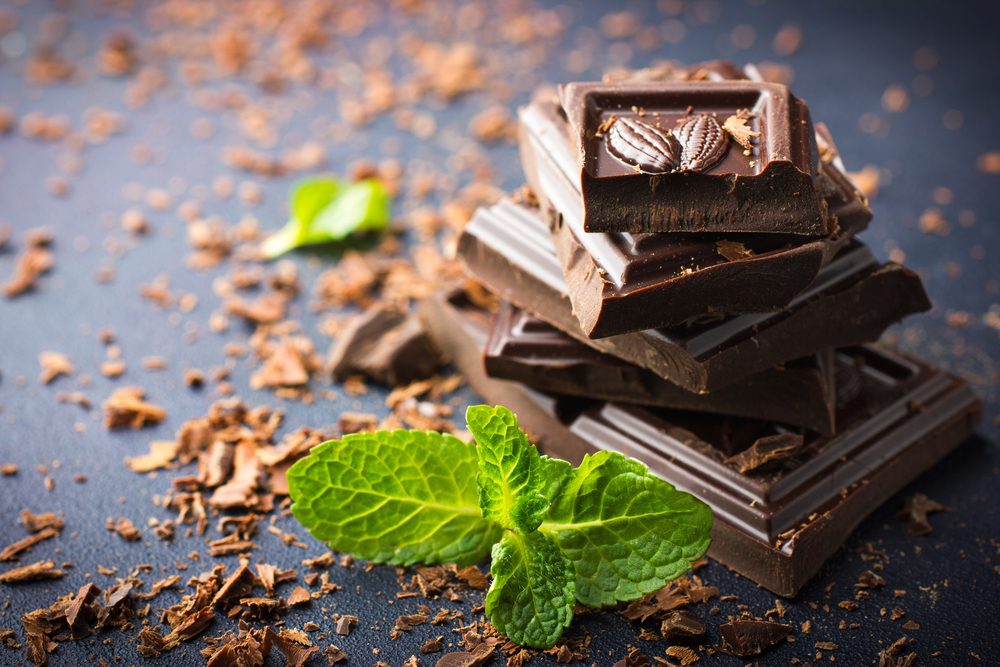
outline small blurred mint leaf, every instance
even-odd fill
[[[261,250],[265,257],[274,258],[298,246],[342,240],[355,231],[374,231],[384,228],[390,217],[391,198],[377,179],[372,178],[350,183],[331,178],[318,178],[299,183],[292,192],[290,206],[292,217],[281,230],[270,236],[261,245]]]
[[[537,531],[526,535],[509,532],[493,547],[491,572],[493,579],[485,601],[485,611],[496,629],[517,643],[540,649],[552,647],[572,620],[575,601],[575,588],[573,564],[548,535]]]
[[[522,430],[518,427],[515,415],[504,406],[491,407],[482,405],[469,407],[466,414],[468,427],[476,439],[479,459],[477,478],[479,490],[479,501],[483,516],[521,534],[526,534],[535,530],[545,517],[552,497],[563,479],[569,474],[571,467],[568,462],[541,457]]]

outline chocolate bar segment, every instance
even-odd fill
[[[765,369],[833,347],[839,347],[877,340],[886,327],[908,315],[930,309],[930,303],[918,275],[892,262],[880,266],[865,246],[853,240],[829,263],[821,269],[812,284],[779,313],[744,315],[708,322],[687,323],[677,327],[647,330],[592,340],[581,329],[567,297],[567,287],[544,222],[540,219],[538,209],[504,200],[490,208],[479,208],[459,239],[458,254],[470,274],[500,296],[590,346],[646,368],[694,393],[713,391]]]
[[[826,205],[819,191],[819,158],[807,105],[781,84],[734,80],[712,81],[573,83],[559,87],[559,98],[573,132],[578,162],[574,173],[584,200],[586,232],[760,232],[815,236],[828,235]],[[723,127],[731,116],[755,138],[745,149]]]
[[[965,382],[919,361],[873,346],[851,347],[838,352],[838,371],[847,390],[837,408],[838,434],[834,437],[795,432],[768,422],[740,419],[725,420],[698,413],[650,409],[536,392],[520,384],[487,378],[476,354],[485,336],[483,313],[467,302],[436,298],[424,304],[423,315],[440,346],[457,351],[452,361],[487,402],[506,405],[518,415],[519,423],[537,437],[548,454],[578,463],[583,455],[608,448],[642,460],[654,473],[711,505],[715,518],[709,555],[779,595],[792,596],[810,579],[865,517],[920,474],[929,469],[971,434],[982,417],[982,404]],[[802,437],[802,444],[765,472],[742,474],[737,463],[725,461],[767,439],[785,435]]]
[[[832,350],[823,350],[812,356],[768,369],[707,394],[692,393],[649,371],[583,344],[527,312],[504,301],[493,319],[483,357],[485,372],[490,377],[516,381],[542,391],[625,403],[741,416],[800,426],[829,435],[833,435],[835,399]]]
[[[815,240],[789,234],[665,234],[591,233],[585,232],[583,199],[570,178],[574,160],[567,126],[553,102],[535,102],[519,111],[519,130],[522,161],[528,182],[549,215],[554,244],[567,281],[568,292],[583,329],[592,338],[676,325],[698,317],[779,311],[814,280],[821,266],[830,260],[851,236],[865,228],[872,214],[843,174],[821,179],[825,195],[836,205],[830,208],[833,235]],[[823,169],[835,172],[836,165],[829,163]]]

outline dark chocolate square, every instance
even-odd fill
[[[807,105],[782,85],[751,81],[704,81],[640,82],[628,81],[615,83],[573,83],[559,87],[560,102],[574,133],[578,155],[578,175],[584,200],[586,231],[635,232],[764,232],[824,237],[828,231],[825,203],[819,191],[819,156]],[[617,135],[623,142],[641,143],[640,153],[660,157],[662,171],[631,163],[609,150],[609,144]],[[747,127],[758,136],[747,151],[722,129],[726,119],[748,109]],[[636,137],[635,128],[643,126],[643,137],[655,136],[653,141]]]

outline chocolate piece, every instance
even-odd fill
[[[932,528],[927,517],[931,512],[948,511],[951,509],[940,504],[921,493],[916,493],[911,497],[907,499],[902,510],[896,514],[898,520],[907,522],[909,534],[917,536],[932,532]]]
[[[583,196],[585,212],[584,229],[589,232],[765,232],[824,237],[828,231],[825,204],[819,192],[819,158],[807,105],[781,84],[732,80],[712,82],[658,82],[574,83],[559,87],[560,101],[573,131],[578,162],[572,176]],[[646,170],[647,161],[636,159],[636,153],[654,154],[660,142],[633,142],[633,153],[624,159],[616,149],[623,145],[616,139],[636,121],[651,127],[659,136],[672,137],[682,148],[679,161],[659,160],[670,169]],[[750,151],[742,148],[721,128],[724,120],[746,109],[751,132],[761,133]],[[622,123],[626,129],[614,129]]]
[[[774,468],[779,462],[790,460],[798,451],[802,447],[803,439],[802,435],[791,433],[782,433],[777,435],[760,438],[748,449],[726,460],[726,464],[732,464],[742,473],[759,473]]]
[[[361,374],[391,387],[429,377],[440,364],[440,356],[421,326],[418,318],[410,313],[385,305],[376,305],[359,315],[353,316],[347,323],[330,350],[328,363],[336,377],[342,379],[354,374]]]
[[[830,435],[834,432],[835,395],[833,354],[831,350],[823,350],[809,357],[765,370],[706,394],[692,393],[650,371],[585,345],[525,311],[506,302],[502,303],[493,321],[483,357],[486,374],[492,377],[517,381],[543,391],[606,400],[748,417],[801,426]]]
[[[826,349],[876,340],[888,325],[912,313],[931,308],[918,275],[892,262],[880,266],[864,245],[852,240],[831,262],[822,268],[812,284],[779,313],[743,315],[712,322],[691,323],[666,329],[654,329],[591,340],[580,327],[567,297],[566,283],[544,224],[536,209],[503,201],[492,207],[479,209],[460,237],[458,252],[470,274],[502,297],[537,316],[588,345],[648,369],[692,392],[714,391],[730,383],[779,364]]]
[[[696,317],[777,311],[785,307],[815,279],[820,267],[830,261],[851,236],[863,229],[871,219],[870,210],[843,174],[823,178],[824,196],[829,197],[832,235],[816,240],[784,234],[659,234],[587,233],[584,228],[585,213],[580,192],[570,178],[575,160],[567,127],[554,103],[537,102],[519,110],[520,147],[526,178],[548,214],[555,246],[567,283],[568,293],[584,331],[593,338],[679,324]],[[827,171],[837,171],[832,161],[822,167]],[[831,156],[836,149],[824,138]]]
[[[683,611],[673,611],[662,621],[661,632],[664,638],[670,642],[694,643],[703,639],[706,633],[706,626],[689,612]]]
[[[505,405],[518,415],[519,423],[535,436],[546,453],[577,464],[585,454],[608,448],[642,460],[654,473],[711,505],[715,518],[709,555],[779,595],[792,597],[870,512],[935,464],[972,433],[982,416],[982,402],[964,381],[917,360],[872,346],[849,348],[838,353],[838,364],[859,367],[863,388],[850,402],[838,406],[838,434],[833,438],[805,432],[802,449],[777,469],[763,474],[742,474],[725,464],[726,457],[750,447],[762,437],[790,432],[786,428],[753,420],[732,420],[727,426],[716,417],[690,412],[656,410],[542,393],[519,384],[485,377],[478,355],[485,342],[484,312],[467,302],[439,298],[426,301],[421,313],[438,343],[454,352],[452,362],[487,403]],[[925,409],[914,411],[909,408],[911,400],[918,399]]]
[[[729,622],[719,627],[726,650],[739,657],[748,657],[757,655],[784,639],[792,630],[792,626],[764,621],[742,620]]]

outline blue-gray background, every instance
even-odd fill
[[[614,56],[641,67],[661,57],[691,62],[720,57],[785,63],[794,70],[793,91],[808,101],[814,118],[827,123],[850,170],[873,164],[882,170],[882,189],[873,201],[874,221],[862,237],[883,260],[893,251],[922,276],[936,308],[893,329],[902,347],[970,379],[987,404],[978,435],[872,515],[793,602],[786,602],[789,622],[812,621],[813,631],[758,658],[761,665],[788,665],[790,660],[872,665],[879,650],[906,634],[923,665],[1000,664],[994,619],[1000,618],[1000,566],[998,379],[1000,355],[1000,240],[998,234],[1000,176],[977,171],[977,157],[1000,148],[1000,43],[995,34],[1000,17],[991,2],[710,2],[688,2],[675,17],[662,12],[654,2],[566,2],[559,15],[569,23],[540,64],[510,79],[509,109],[526,101],[535,84],[597,78]],[[122,195],[126,183],[165,188],[180,175],[189,191],[221,174],[262,183],[265,202],[251,210],[266,230],[282,225],[291,177],[262,180],[222,166],[218,150],[236,142],[234,115],[196,109],[177,80],[142,109],[130,110],[121,102],[126,82],[95,75],[94,54],[103,34],[125,23],[142,32],[142,20],[96,13],[79,1],[66,44],[91,73],[75,84],[35,87],[24,84],[16,37],[0,57],[0,101],[21,116],[33,110],[67,113],[77,128],[85,108],[98,105],[127,114],[127,131],[82,151],[83,172],[69,177],[70,195],[56,198],[45,189],[65,149],[12,134],[0,137],[0,220],[13,224],[15,250],[22,230],[45,224],[55,230],[55,267],[34,292],[0,304],[0,462],[20,465],[19,475],[0,478],[0,547],[25,535],[16,512],[57,510],[67,519],[63,535],[36,546],[26,562],[47,557],[76,564],[63,580],[0,588],[0,624],[22,633],[19,616],[91,580],[105,588],[114,581],[96,571],[98,564],[125,572],[140,562],[157,566],[149,580],[174,573],[173,562],[206,547],[199,537],[159,543],[145,526],[148,517],[170,518],[150,497],[168,490],[172,473],[139,476],[122,465],[123,457],[146,452],[148,441],[169,439],[184,420],[205,414],[213,395],[187,390],[181,380],[185,366],[207,369],[224,364],[223,344],[247,339],[250,330],[235,322],[224,337],[206,332],[209,313],[221,304],[210,285],[230,267],[203,272],[185,270],[184,224],[171,212],[148,211],[155,232],[113,260],[102,246],[109,235],[126,242],[125,233],[101,226],[101,214],[135,206]],[[416,611],[417,599],[386,605],[398,589],[392,569],[334,568],[330,578],[344,588],[322,602],[332,612],[356,614],[362,621],[350,637],[333,637],[354,664],[401,663],[432,635],[458,641],[447,629],[421,626],[392,643],[387,636],[396,616]],[[388,115],[354,131],[346,144],[328,144],[330,170],[343,172],[356,157],[386,158],[384,150],[440,164],[465,134],[469,118],[493,103],[486,92],[474,92],[435,112],[438,132],[426,142],[396,129]],[[156,428],[109,433],[87,410],[55,401],[55,392],[82,389],[97,406],[116,386],[140,383],[170,416]],[[385,415],[384,390],[307,406],[248,389],[250,364],[241,359],[231,377],[237,394],[251,404],[280,405],[286,412],[285,429],[334,424],[339,413],[353,408]],[[605,612],[581,617],[568,632],[593,635],[589,663],[612,664],[633,645],[661,657],[667,644],[637,640],[640,628]],[[695,607],[711,628],[707,645],[720,643],[716,627],[743,604],[758,616],[773,606],[773,596],[714,562],[698,574],[736,600]],[[95,653],[115,664],[203,664],[200,638],[156,661],[143,661],[127,636],[109,632],[114,644],[64,643],[50,658],[51,664],[82,664]],[[638,13],[644,26],[684,24],[683,40],[645,52],[624,39],[615,47],[599,30],[601,16],[625,9]],[[137,285],[169,273],[172,290],[197,294],[199,306],[181,319],[197,323],[203,335],[192,345],[183,341],[183,329],[137,294]],[[377,34],[394,40],[405,28],[429,33],[426,20],[409,24],[397,10],[382,8],[380,19],[358,37],[341,39],[318,63],[365,63],[365,46]],[[837,602],[851,598],[858,574],[871,566],[855,553],[867,541],[891,557],[882,573],[889,585],[851,613],[837,608]],[[309,550],[286,546],[264,531],[252,556],[286,568],[325,550],[288,516],[277,524],[307,541]],[[920,491],[953,509],[932,516],[933,533],[916,539],[894,517],[905,496]],[[301,109],[281,130],[308,137],[310,120],[320,115],[336,120],[338,91],[313,90],[308,101],[294,85],[284,96],[302,100]],[[46,349],[67,353],[94,384],[80,388],[72,378],[39,385],[37,355]],[[105,379],[96,370],[106,354],[95,333],[104,326],[113,328],[130,367],[120,380]],[[509,190],[523,182],[515,146],[508,144],[487,149],[496,184]],[[770,40],[787,21],[802,27],[803,45],[789,58],[775,55]],[[19,3],[17,32],[31,40],[50,3]],[[144,542],[126,543],[103,527],[108,516],[131,518],[146,534]],[[305,285],[337,257],[336,249],[309,263],[310,253],[295,254]],[[224,202],[209,196],[203,208],[233,223],[245,212],[236,196]],[[909,91],[908,109],[897,114],[882,108],[883,92],[895,83]],[[918,218],[933,205],[950,225],[947,235],[920,232]],[[188,127],[199,117],[212,117],[218,130],[206,141],[192,139]],[[298,299],[306,332],[325,350],[305,294]],[[138,167],[129,152],[139,141],[154,148],[154,161]],[[294,627],[310,619],[331,630],[316,607],[285,618]],[[923,47],[933,48],[938,60],[930,70],[917,69],[913,55]],[[591,66],[572,74],[564,67],[572,50],[588,54]],[[96,285],[92,273],[110,260],[118,275],[111,285]],[[736,26],[752,26],[756,38],[747,49],[732,45]],[[167,371],[142,371],[138,360],[151,354],[168,358]],[[0,664],[26,664],[25,653],[0,648]],[[957,329],[945,321],[948,311],[969,313],[971,324]],[[46,492],[35,464],[49,465],[56,487]],[[840,648],[815,661],[815,641],[835,642]],[[15,252],[0,251],[0,276],[9,276]],[[906,618],[892,622],[879,611],[900,605]],[[480,46],[499,55],[511,49],[500,39]],[[718,654],[707,662],[738,666],[748,662]],[[153,606],[171,605],[181,594],[168,591]],[[208,556],[181,575],[208,569]],[[473,596],[463,604],[432,603],[471,611]],[[476,398],[466,390],[456,414]],[[904,621],[918,622],[920,630],[901,630]],[[79,471],[88,475],[86,484],[72,481]],[[859,629],[837,629],[842,619]]]

